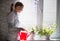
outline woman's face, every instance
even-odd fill
[[[23,9],[22,5],[21,7],[19,6],[16,7],[16,12],[21,12]]]

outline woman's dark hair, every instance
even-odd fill
[[[15,7],[15,8],[19,6],[24,7],[23,3],[19,2],[16,2]]]
[[[13,10],[14,3],[13,5],[13,2],[10,6],[10,12],[6,15],[8,16]]]
[[[10,12],[14,11],[13,10],[13,5],[15,4],[12,3],[10,8]]]

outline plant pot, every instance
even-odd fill
[[[46,40],[50,40],[50,35],[47,35],[46,38]]]

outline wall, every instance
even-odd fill
[[[7,37],[6,38],[7,34],[7,30],[8,30],[6,18],[7,15],[10,10],[9,11],[10,7],[10,4],[14,2],[16,0],[0,0],[0,41],[5,41]]]

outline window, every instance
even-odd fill
[[[21,23],[20,25],[22,25],[24,27],[29,28],[37,25],[37,0],[20,0],[20,3],[21,1],[24,5],[24,8],[22,12],[18,15],[19,17],[19,19]]]

